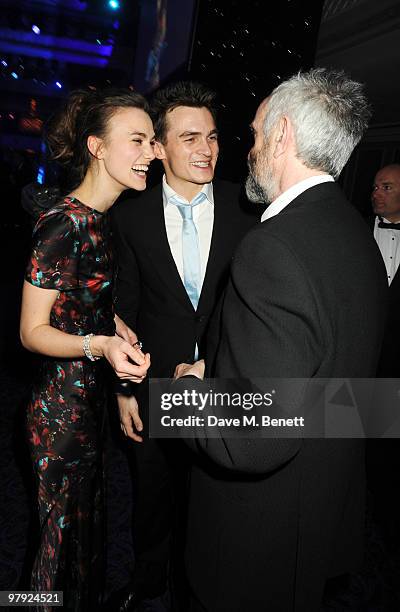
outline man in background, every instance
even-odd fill
[[[375,176],[372,194],[372,205],[375,216],[373,229],[374,235],[386,267],[389,290],[389,305],[384,338],[378,369],[378,375],[382,377],[395,378],[400,377],[400,274],[397,274],[400,261],[400,164],[391,164],[380,169]]]
[[[380,169],[375,176],[371,198],[373,211],[375,215],[372,221],[373,234],[382,256],[386,269],[389,299],[385,322],[385,328],[382,347],[378,364],[377,376],[381,378],[400,378],[400,275],[398,271],[400,260],[400,164],[390,164]],[[399,551],[400,545],[400,500],[399,485],[400,463],[400,447],[398,439],[368,439],[367,452],[368,485],[372,496],[373,514],[383,534],[385,545],[389,552]]]

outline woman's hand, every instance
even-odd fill
[[[120,337],[128,342],[132,346],[139,341],[136,334],[116,313],[114,316],[114,320],[116,327],[116,334]]]
[[[141,432],[143,429],[143,424],[139,415],[139,409],[137,401],[134,396],[127,397],[123,395],[117,395],[118,406],[122,431],[123,431],[126,436],[137,442],[142,442],[143,438],[135,432]]]
[[[145,377],[150,366],[150,355],[142,352],[137,346],[133,347],[125,340],[116,335],[112,337],[104,336],[93,336],[91,340],[91,349],[94,356],[104,356],[109,362],[115,371],[118,377],[124,380],[129,380],[136,383],[140,383]]]

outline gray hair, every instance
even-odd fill
[[[304,73],[298,73],[274,89],[269,99],[264,124],[264,132],[267,139],[281,117],[288,116],[293,125],[297,149],[297,156],[307,168],[326,172],[337,178],[350,156],[354,148],[361,139],[371,116],[369,105],[363,91],[363,85],[348,78],[344,72],[317,68]]]

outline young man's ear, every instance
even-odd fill
[[[89,135],[87,141],[87,146],[89,151],[91,155],[97,159],[102,159],[104,153],[103,148],[103,140],[93,135]]]
[[[154,147],[154,153],[156,158],[160,160],[162,160],[166,158],[166,155],[164,147],[162,143],[158,141],[156,141]]]

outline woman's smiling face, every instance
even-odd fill
[[[108,122],[106,135],[100,146],[101,158],[105,170],[109,177],[125,189],[145,190],[146,186],[146,180],[149,164],[154,158],[154,132],[152,122],[148,114],[141,109],[133,108],[120,108],[112,115]]]

